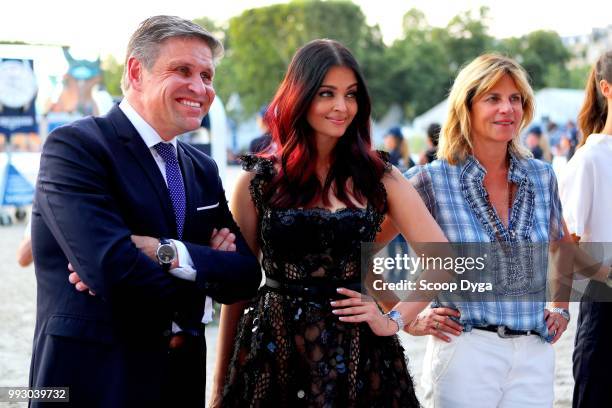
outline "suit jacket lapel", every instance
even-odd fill
[[[165,216],[166,221],[170,227],[169,231],[176,231],[176,221],[172,204],[165,181],[149,149],[132,124],[118,107],[114,106],[109,113],[108,117],[115,128],[116,132],[128,150],[142,169],[157,195]]]
[[[186,200],[186,211],[183,235],[183,237],[189,237],[192,232],[192,228],[193,222],[190,222],[190,218],[196,213],[196,196],[197,186],[194,184],[196,179],[193,163],[188,154],[186,154],[180,142],[177,144],[178,158],[183,174],[183,183],[185,188]]]

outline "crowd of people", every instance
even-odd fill
[[[456,407],[551,407],[554,401],[554,344],[564,333],[570,320],[567,291],[573,274],[566,256],[578,256],[574,242],[611,242],[612,187],[607,182],[612,146],[612,52],[606,52],[592,69],[578,128],[556,133],[531,126],[535,100],[525,70],[513,58],[483,53],[460,70],[450,91],[447,121],[429,127],[427,149],[415,164],[400,128],[391,128],[384,140],[386,153],[373,150],[370,125],[371,101],[359,63],[343,44],[329,39],[312,40],[297,50],[272,101],[261,112],[265,129],[253,152],[241,158],[244,171],[235,184],[229,207],[214,160],[175,137],[199,126],[214,97],[215,66],[223,51],[222,43],[200,26],[177,17],[155,16],[143,21],[128,43],[122,87],[125,98],[107,116],[86,118],[55,130],[44,145],[32,216],[32,250],[38,287],[37,316],[30,376],[31,387],[70,386],[70,402],[74,407],[204,406],[206,375],[205,323],[210,321],[211,298],[222,304],[211,407],[273,406]],[[368,283],[370,271],[362,266],[362,243],[389,244],[400,237],[417,249],[469,243],[497,248],[498,262],[478,275],[495,286],[487,295],[458,297],[432,289],[399,298],[380,293]],[[574,358],[574,407],[599,407],[607,401],[606,373],[612,314],[607,303],[582,302]],[[421,380],[424,393],[419,401],[397,333],[403,330],[414,336],[430,335]],[[460,274],[448,267],[424,271],[420,278],[445,283]],[[546,137],[553,152],[569,160],[558,180],[546,157]],[[593,290],[609,290],[610,265],[601,264],[591,283]],[[557,284],[550,285],[550,269],[559,273]],[[43,401],[32,400],[31,406],[45,406]],[[563,245],[573,249],[561,255]]]

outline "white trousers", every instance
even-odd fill
[[[421,381],[424,392],[422,403],[427,408],[552,408],[554,397],[554,349],[550,344],[542,341],[540,337],[534,335],[505,339],[492,332],[474,329],[459,336],[449,335],[452,341],[448,343],[430,336],[424,358],[423,373]]]

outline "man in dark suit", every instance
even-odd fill
[[[254,296],[261,279],[260,267],[247,246],[231,216],[214,160],[176,139],[178,135],[198,128],[215,95],[212,85],[216,59],[223,53],[220,42],[196,24],[176,17],[156,16],[144,21],[129,41],[122,87],[126,98],[105,117],[89,117],[52,131],[43,149],[33,212],[32,237],[37,283],[37,316],[29,384],[34,387],[69,387],[71,405],[80,407],[169,406],[203,406],[205,386],[205,347],[202,320],[206,295],[226,304]],[[227,226],[236,236],[225,233],[231,252],[211,249],[211,235]],[[88,287],[95,296],[76,290],[68,279],[67,263],[79,273],[82,287]]]

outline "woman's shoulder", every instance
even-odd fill
[[[389,173],[393,170],[393,165],[391,161],[391,156],[389,152],[382,150],[376,150],[376,153],[378,156],[383,162],[385,166],[384,170],[385,174]]]
[[[585,144],[577,150],[570,160],[567,163],[563,169],[561,178],[564,180],[592,175],[601,171],[603,169],[610,167],[606,164],[610,159],[610,152],[600,148],[594,144],[589,145]]]
[[[449,164],[446,160],[437,159],[429,163],[416,165],[407,170],[404,174],[405,178],[411,179],[419,177],[426,177],[430,178],[442,174],[446,174],[461,167],[456,165],[454,166]]]
[[[556,178],[556,176],[553,167],[550,163],[537,159],[530,157],[525,157],[517,160],[518,168],[521,173],[519,173],[519,177],[522,173],[533,181],[536,180],[540,180],[546,183],[549,178]]]
[[[238,158],[241,163],[243,170],[247,171],[266,178],[271,178],[275,175],[276,171],[273,159],[267,157],[263,157],[256,154],[245,154],[238,157]]]
[[[606,139],[600,136],[604,135],[596,134],[592,134],[587,139],[587,143],[578,148],[570,161],[579,162],[593,162],[597,163],[610,160],[610,154],[612,151],[612,143],[606,143]],[[610,138],[609,136],[605,136],[606,138]]]
[[[543,188],[546,190],[556,190],[558,182],[557,177],[558,177],[553,168],[552,164],[533,158],[524,158],[518,161],[524,174],[526,177],[537,190]],[[521,172],[517,174],[521,177]]]
[[[526,170],[531,171],[547,171],[552,170],[552,165],[549,163],[542,160],[531,157],[527,157],[518,160],[518,163],[523,166]]]

